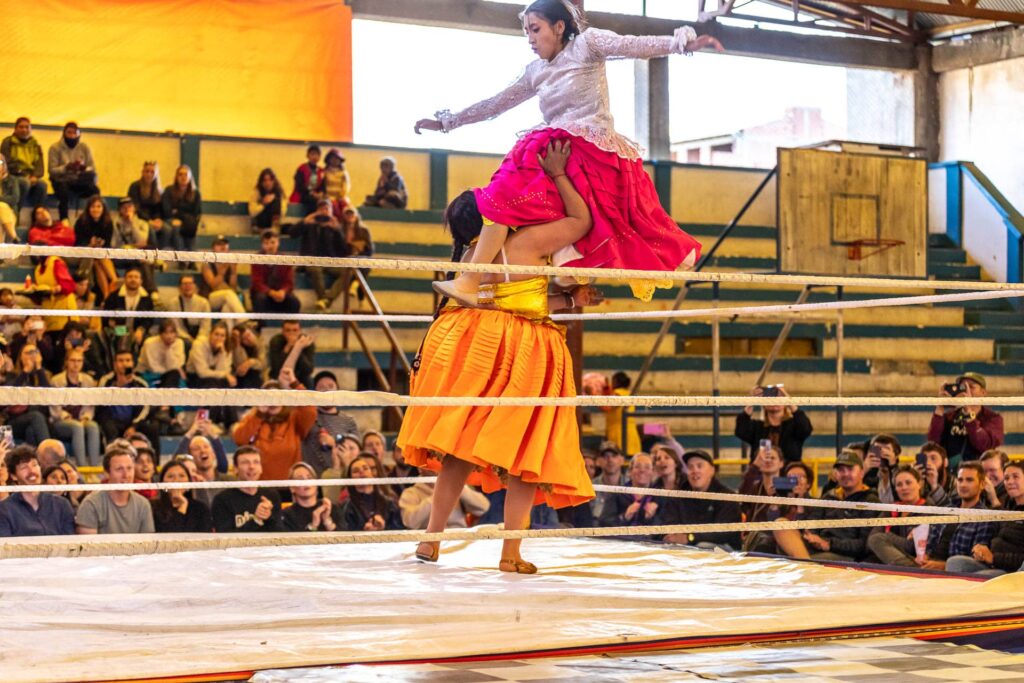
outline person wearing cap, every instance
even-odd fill
[[[604,442],[599,450],[595,463],[598,469],[598,474],[593,478],[592,483],[610,486],[622,486],[626,484],[626,478],[623,471],[624,455],[616,444],[609,442]],[[602,492],[596,492],[594,497],[590,502],[591,509],[594,520],[599,519],[603,516],[605,507],[609,500],[617,494]]]
[[[248,204],[248,210],[251,220],[251,226],[254,232],[258,233],[266,229],[278,229],[287,210],[287,205],[283,187],[273,170],[268,167],[261,171],[254,189],[254,193]]]
[[[691,524],[736,523],[741,521],[740,503],[730,501],[689,498],[666,498],[662,504],[661,524]],[[687,470],[687,481],[682,490],[718,493],[736,493],[724,484],[717,478],[717,469],[712,456],[704,450],[692,450],[684,453],[683,460]],[[740,532],[721,532],[723,533],[669,534],[664,537],[664,542],[685,544],[707,549],[720,548],[730,551],[739,549],[741,545]]]
[[[316,481],[318,476],[312,467],[303,462],[297,462],[288,470],[288,479],[299,480],[310,480],[310,485],[290,487],[292,499],[292,505],[285,509],[282,516],[284,531],[330,531],[345,530],[345,523],[340,506],[334,505],[328,497],[318,498],[319,490]]]
[[[973,405],[952,407],[937,405],[932,417],[928,432],[928,440],[939,443],[946,450],[949,461],[950,471],[955,471],[961,461],[977,460],[986,451],[1001,446],[1004,442],[1004,428],[1002,415],[985,406]],[[957,378],[952,388],[944,385],[940,391],[940,396],[987,397],[987,382],[984,376],[976,372],[966,372]]]
[[[351,184],[350,176],[344,165],[345,159],[338,150],[333,148],[325,155],[325,167],[320,189],[326,199],[331,200],[334,214],[339,217],[343,209],[352,204],[349,195]]]
[[[333,463],[332,454],[337,436],[359,432],[355,419],[335,406],[317,406],[316,411],[316,419],[313,427],[307,434],[302,443],[302,461],[311,467],[319,478],[326,470],[331,468]],[[321,370],[312,377],[312,389],[321,392],[335,391],[340,389],[336,375],[328,370]]]
[[[780,552],[794,558],[854,562],[864,560],[868,555],[867,541],[871,527],[848,527],[816,530],[778,530],[773,533]],[[864,462],[859,453],[850,449],[844,449],[837,455],[834,466],[834,473],[838,486],[823,496],[821,500],[836,500],[851,503],[880,503],[876,491],[864,484]],[[829,520],[879,517],[880,513],[870,510],[858,510],[851,507],[836,508],[814,508],[807,515],[807,519]]]
[[[48,149],[48,165],[51,183],[58,198],[59,219],[67,221],[69,214],[69,205],[72,197],[89,197],[101,194],[97,184],[96,167],[91,150],[87,144],[80,139],[80,130],[76,122],[68,122],[64,127],[62,137]]]

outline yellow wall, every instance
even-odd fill
[[[497,155],[491,156],[449,154],[448,159],[448,175],[447,192],[450,200],[467,189],[486,186],[492,175],[497,169],[502,161],[502,157]]]
[[[717,169],[713,167],[673,167],[672,172],[672,190],[671,215],[678,223],[725,224],[732,220],[763,178],[767,171],[751,170]],[[773,179],[750,208],[739,225],[764,226],[776,226],[776,183]]]
[[[82,138],[91,148],[96,163],[99,189],[105,196],[125,196],[130,183],[140,178],[143,161],[158,161],[162,185],[167,188],[173,181],[175,171],[180,162],[180,140],[176,137],[156,137],[120,135],[109,133],[91,133],[87,131],[82,133]],[[47,133],[43,136],[36,135],[44,149],[49,146],[44,140],[52,135],[52,142],[58,140],[60,133]]]

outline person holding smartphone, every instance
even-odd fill
[[[776,496],[775,480],[778,476],[783,465],[780,449],[772,444],[769,439],[762,439],[754,460],[745,472],[738,492],[745,495],[768,496]],[[768,520],[771,513],[778,517],[778,506],[766,503],[744,503],[740,506],[746,522],[760,522]]]
[[[794,404],[779,406],[766,406],[761,409],[760,417],[754,418],[754,406],[748,406],[736,417],[735,436],[748,445],[751,450],[751,461],[757,456],[761,440],[768,439],[779,448],[784,462],[801,461],[803,446],[814,430],[807,415]],[[752,396],[788,397],[789,395],[782,384],[754,387],[751,392]]]
[[[892,502],[895,498],[892,481],[902,449],[897,438],[889,434],[881,433],[871,439],[864,457],[864,483],[868,486],[876,489],[880,499],[884,502]]]

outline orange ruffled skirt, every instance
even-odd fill
[[[453,456],[478,465],[469,482],[490,493],[503,487],[507,475],[520,476],[524,482],[539,484],[536,503],[545,502],[555,508],[581,504],[595,496],[583,462],[574,407],[412,407],[408,407],[397,441],[406,462],[438,472],[444,455]],[[411,379],[411,396],[530,397],[575,397],[571,358],[562,329],[549,322],[536,323],[517,315],[497,310],[454,308],[443,312],[428,331],[421,351],[420,366]]]

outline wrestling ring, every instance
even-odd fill
[[[669,681],[692,680],[937,681],[1020,680],[1024,675],[1024,655],[973,647],[975,642],[1020,652],[1024,631],[1024,575],[1011,574],[987,581],[941,574],[886,572],[619,540],[628,535],[886,525],[891,517],[866,519],[512,531],[486,526],[434,534],[412,531],[204,535],[178,534],[0,539],[3,606],[10,617],[0,625],[0,679],[6,682],[71,681],[481,681]],[[1024,285],[981,282],[787,276],[738,273],[662,273],[512,266],[485,266],[391,259],[354,259],[2,245],[0,258],[41,255],[147,260],[249,263],[521,273],[604,279],[634,278],[963,290],[953,294],[798,305],[554,316],[557,320],[773,315],[1024,295]],[[382,392],[215,389],[120,389],[118,402],[128,405],[323,405],[355,407],[426,405],[716,406],[775,405],[935,405],[935,397],[582,396],[569,398],[408,397]],[[917,523],[1024,520],[1024,513],[808,500],[806,506],[840,506],[913,513]],[[4,387],[3,403],[32,405],[101,405],[111,401],[108,390]],[[6,492],[308,485],[308,481],[2,487]],[[505,574],[493,568],[500,538],[528,538],[527,553],[542,567],[536,576]],[[792,499],[656,489],[656,495],[782,503]],[[430,316],[300,315],[270,318],[427,322]],[[444,540],[440,563],[423,565],[412,558],[416,540]],[[1024,396],[947,399],[949,405],[1024,405]],[[328,485],[399,483],[399,479],[319,480]],[[105,316],[109,313],[38,309],[37,315]],[[598,486],[598,491],[642,493],[649,490]]]

